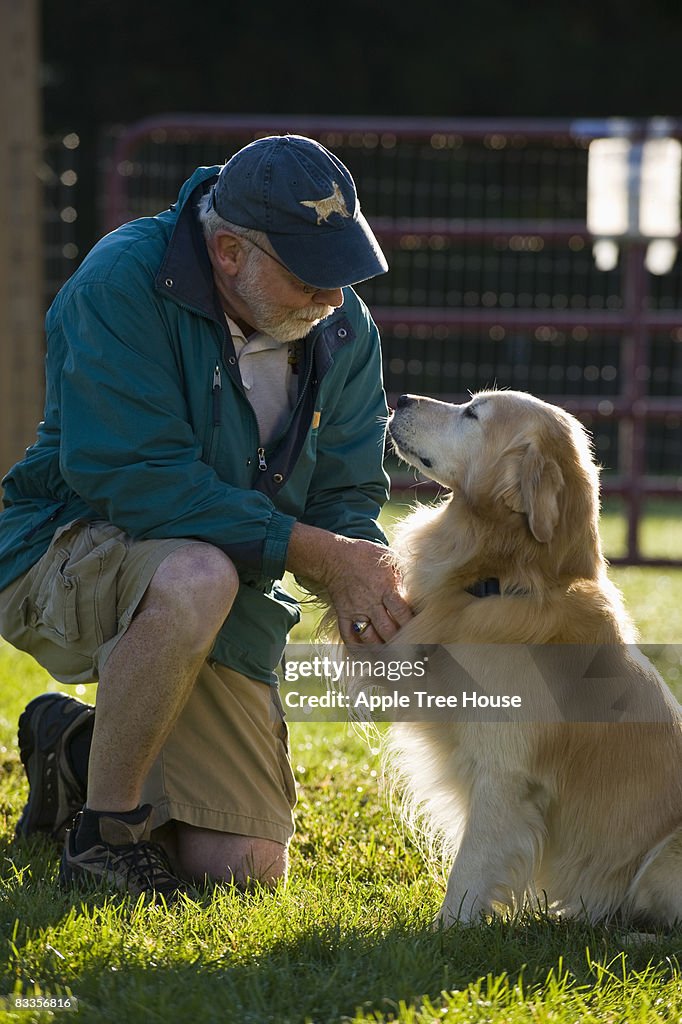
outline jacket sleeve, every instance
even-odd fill
[[[357,333],[347,350],[348,365],[344,383],[336,391],[334,405],[322,410],[317,445],[317,460],[302,521],[345,536],[386,543],[386,538],[377,520],[381,508],[388,498],[388,478],[383,468],[387,407],[383,384],[379,332],[365,306],[355,297],[359,305],[359,323]]]
[[[236,488],[223,481],[201,458],[201,450],[189,420],[180,366],[164,319],[152,294],[137,297],[125,293],[107,283],[88,283],[73,291],[55,329],[63,331],[64,361],[61,382],[62,439],[60,469],[66,481],[99,515],[140,539],[184,537],[210,542],[225,551],[238,567],[253,570],[276,580],[284,575],[286,552],[294,519],[276,510],[269,498],[258,491]]]

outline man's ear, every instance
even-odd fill
[[[530,444],[519,460],[510,458],[501,496],[507,506],[515,511],[526,515],[530,529],[534,537],[541,543],[549,543],[559,520],[559,496],[564,484],[564,479],[558,464],[552,459],[546,459],[535,444]]]
[[[212,241],[213,255],[221,270],[231,276],[235,276],[243,263],[244,251],[239,237],[227,231],[219,231],[213,237]]]

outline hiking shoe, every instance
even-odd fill
[[[94,723],[95,707],[60,693],[47,693],[39,696],[29,703],[19,718],[18,740],[20,755],[29,783],[29,797],[15,829],[15,838],[27,838],[37,833],[46,834],[59,841],[63,841],[66,829],[86,802],[87,763],[77,772],[69,755],[68,744],[78,731],[84,728],[91,739]]]
[[[197,894],[189,885],[174,875],[167,854],[161,845],[148,839],[151,805],[145,805],[132,812],[122,813],[92,811],[86,808],[77,815],[73,828],[67,831],[59,872],[59,883],[63,888],[73,883],[98,888],[104,883],[108,887],[136,898],[143,894],[154,900],[160,896],[169,904],[182,894],[193,897]]]

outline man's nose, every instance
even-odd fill
[[[325,305],[337,308],[343,304],[343,292],[341,288],[335,288],[333,289],[320,289],[315,292],[312,297],[313,301],[318,304]]]

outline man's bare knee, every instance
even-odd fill
[[[220,628],[232,607],[239,585],[238,574],[230,558],[218,548],[201,542],[192,542],[174,551],[163,560],[154,574],[137,613],[153,611],[163,614],[167,618],[169,627],[200,643],[210,641]]]
[[[280,880],[286,880],[288,864],[288,850],[286,845],[272,840],[215,831],[175,822],[175,848],[179,871],[183,876],[200,883],[206,880],[233,882],[242,888],[253,882],[273,888]]]

